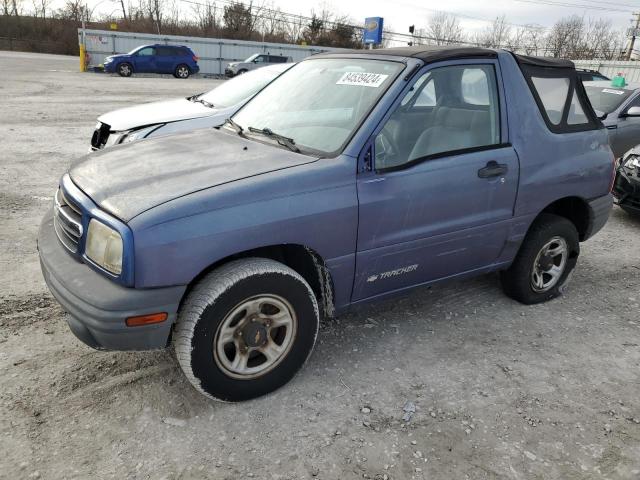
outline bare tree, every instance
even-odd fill
[[[155,25],[159,35],[161,32],[161,27],[163,19],[164,4],[164,0],[147,0],[147,11],[149,17]]]
[[[209,0],[207,0],[203,3],[192,4],[192,8],[196,18],[197,25],[202,31],[204,33],[208,35],[212,35],[217,33],[218,26],[217,9],[216,3]]]
[[[614,59],[619,55],[621,48],[621,32],[614,30],[612,27],[611,21],[601,18],[597,19],[589,19],[585,27],[583,38],[590,40],[584,42],[584,46],[582,52],[582,58],[587,58],[591,59],[595,58],[610,59]]]
[[[34,11],[34,16],[36,17],[40,16],[42,18],[46,18],[47,14],[49,11],[49,7],[51,3],[51,0],[32,0]]]
[[[511,27],[507,24],[505,15],[502,15],[494,20],[491,25],[476,34],[475,41],[478,45],[490,48],[500,48],[506,45],[511,33]]]
[[[522,41],[523,44],[519,50],[527,55],[534,55],[536,56],[543,55],[544,51],[545,35],[545,28],[538,25],[527,25],[521,28],[524,29]]]
[[[426,30],[421,29],[420,33],[424,36],[431,37],[431,41],[436,45],[446,45],[463,41],[464,37],[464,32],[457,17],[446,12],[438,12],[430,17],[428,23]]]
[[[554,24],[547,37],[546,53],[554,57],[575,58],[576,54],[580,51],[583,35],[583,29],[584,23],[582,18],[574,15],[570,17],[565,17]]]

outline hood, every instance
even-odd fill
[[[197,102],[192,102],[184,98],[155,102],[124,108],[110,112],[98,117],[98,121],[106,124],[110,126],[112,131],[117,131],[128,130],[154,124],[177,121],[208,116],[217,113],[218,109],[207,107],[201,103]]]
[[[71,167],[69,173],[74,183],[100,207],[126,222],[143,212],[163,203],[194,192],[238,180],[313,162],[318,159],[281,148],[245,139],[233,133],[207,129],[187,133],[149,139],[114,147],[85,156]]]

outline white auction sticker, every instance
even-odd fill
[[[603,89],[602,92],[605,93],[609,93],[614,94],[621,95],[625,93],[624,91],[608,89]]]
[[[383,74],[359,72],[347,72],[335,83],[338,85],[347,85],[364,86],[377,88],[384,82],[389,75]]]

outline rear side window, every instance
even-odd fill
[[[526,66],[520,65],[547,126],[553,133],[566,133],[600,128],[601,124],[597,119],[589,102],[583,85],[574,69],[570,68],[550,68]]]
[[[156,54],[160,56],[173,56],[177,55],[176,51],[174,48],[168,47],[156,47]]]
[[[565,106],[570,86],[570,79],[561,77],[555,78],[532,77],[532,81],[535,87],[542,104],[551,123],[558,126],[562,120],[562,116]]]

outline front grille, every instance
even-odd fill
[[[106,143],[109,137],[110,133],[110,126],[101,122],[94,131],[91,140],[91,146],[93,150],[102,149]]]
[[[55,195],[54,206],[54,228],[59,239],[66,248],[73,253],[77,253],[78,249],[78,245],[83,232],[82,225],[82,212],[78,205],[71,201],[65,196],[63,191],[59,188]]]

